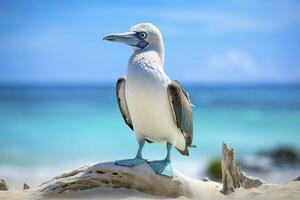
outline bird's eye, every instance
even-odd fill
[[[145,32],[139,32],[138,35],[139,38],[144,39],[147,37],[147,33]]]

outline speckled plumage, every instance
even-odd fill
[[[144,140],[165,144],[170,144],[178,149],[184,155],[188,155],[188,151],[187,147],[192,145],[193,127],[191,105],[187,94],[178,82],[170,80],[164,71],[164,52],[163,39],[159,30],[152,24],[147,23],[133,26],[125,36],[122,35],[120,41],[134,46],[134,52],[128,62],[128,66],[127,75],[119,79],[117,85],[117,94],[119,106],[124,119],[127,124],[135,132],[139,145]],[[138,34],[144,32],[147,37],[141,40],[137,40]],[[113,41],[120,36],[116,35],[109,36],[107,37]],[[141,49],[139,44],[140,41],[147,45]],[[129,163],[136,162],[130,159]],[[131,40],[125,37],[133,37]],[[119,164],[125,164],[122,160]],[[124,162],[128,164],[128,160]]]

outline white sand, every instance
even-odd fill
[[[93,199],[97,200],[116,199],[122,199],[126,200],[133,199],[137,200],[148,199],[173,199],[165,197],[150,195],[150,194],[174,196],[174,195],[185,195],[174,198],[178,200],[194,199],[215,200],[236,200],[240,199],[249,200],[263,200],[267,199],[274,200],[300,200],[300,181],[291,181],[285,184],[264,184],[258,188],[244,189],[243,188],[237,189],[232,194],[225,196],[220,191],[222,187],[220,183],[209,181],[205,182],[187,177],[180,173],[175,171],[173,179],[167,179],[154,173],[152,169],[147,165],[139,165],[132,168],[117,166],[112,163],[99,163],[90,167],[85,166],[62,174],[37,187],[26,190],[11,188],[7,191],[0,191],[0,200],[12,200],[45,199],[45,196],[49,196],[62,199]],[[130,184],[130,189],[124,188]],[[86,187],[91,183],[93,187]],[[71,191],[66,188],[70,187]],[[76,187],[74,190],[74,182]],[[139,191],[147,192],[147,194]]]
[[[199,196],[194,197],[193,199],[218,200],[229,200],[233,199],[254,200],[252,199],[259,200],[300,200],[300,181],[292,181],[286,184],[265,184],[258,188],[247,189],[238,189],[233,193],[227,196],[225,196],[219,192],[220,188],[213,182],[204,182],[193,180],[190,184],[197,184],[201,192],[195,190],[195,193],[199,193]],[[171,199],[156,196],[148,195],[142,193],[134,190],[126,189],[116,189],[111,191],[98,189],[92,189],[84,192],[67,194],[64,198],[73,199],[113,199],[140,200],[145,199],[149,200],[154,199]],[[36,199],[40,199],[33,196],[35,189],[25,190],[26,191],[20,190],[11,189],[7,191],[0,191],[0,200],[17,200]],[[177,200],[183,200],[188,199],[185,197],[178,197]]]

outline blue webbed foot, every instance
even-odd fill
[[[153,170],[158,174],[166,176],[172,178],[173,176],[173,171],[172,169],[170,160],[166,160],[165,158],[165,160],[153,161],[148,162],[148,163]]]
[[[139,143],[139,146],[137,154],[135,158],[131,159],[119,160],[115,161],[115,163],[116,165],[132,167],[138,165],[142,164],[147,162],[147,160],[142,158],[142,154],[141,154],[143,147],[145,143],[145,140],[141,140]]]
[[[119,160],[115,161],[115,164],[118,165],[123,166],[134,167],[134,166],[142,164],[147,162],[147,160],[146,159],[135,157],[137,158],[131,159]]]

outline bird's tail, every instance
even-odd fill
[[[189,156],[189,152],[188,148],[192,147],[190,148],[196,148],[197,146],[193,144],[189,146],[185,146],[187,147],[183,150],[180,150],[180,149],[176,147],[177,150],[183,155]]]

